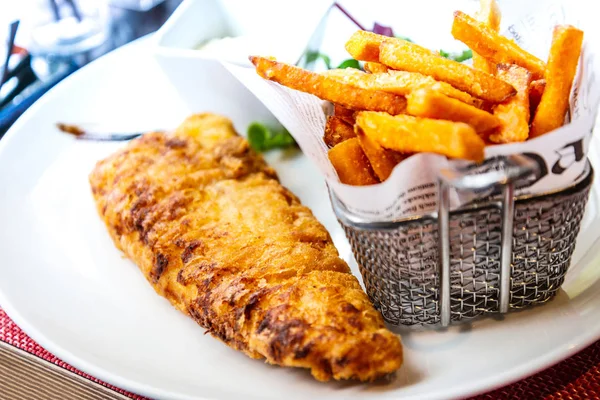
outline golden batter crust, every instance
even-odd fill
[[[267,362],[278,365],[309,368],[317,380],[354,379],[370,381],[397,370],[402,363],[402,348],[399,338],[385,328],[380,314],[375,310],[345,262],[340,259],[328,233],[298,198],[280,184],[273,169],[266,164],[261,156],[251,150],[246,140],[237,135],[229,119],[213,114],[198,114],[189,118],[171,135],[151,133],[133,141],[122,150],[99,162],[89,178],[97,207],[117,247],[136,263],[157,292],[226,344],[254,358],[265,358]]]

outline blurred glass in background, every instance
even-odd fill
[[[98,47],[106,42],[109,32],[109,19],[108,4],[102,0],[26,0],[28,13],[21,18],[21,28],[25,34],[20,38],[24,40],[24,46],[33,55],[49,55],[68,56],[88,51]]]
[[[126,9],[134,10],[139,11],[146,11],[151,9],[157,5],[163,2],[165,0],[110,0],[110,5]]]
[[[181,0],[29,0],[11,1],[1,0],[0,8],[0,139],[8,128],[29,106],[54,85],[79,68],[102,55],[112,50],[158,29],[181,2]]]

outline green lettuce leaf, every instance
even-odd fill
[[[250,145],[256,152],[263,152],[277,148],[285,148],[297,145],[294,139],[285,128],[276,131],[259,122],[253,122],[248,126],[247,135]]]

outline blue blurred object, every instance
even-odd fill
[[[0,110],[0,139],[24,111],[26,111],[29,107],[51,88],[78,69],[77,64],[73,63],[69,64],[66,64],[64,69],[52,77],[49,81],[45,82],[36,79],[31,85],[27,85],[28,92],[21,101],[9,104],[4,108]],[[28,70],[31,71],[30,65]]]

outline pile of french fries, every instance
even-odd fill
[[[309,93],[334,104],[334,112],[327,120],[323,139],[329,148],[329,158],[342,182],[351,185],[371,185],[387,180],[396,165],[410,155],[423,152],[437,153],[452,158],[482,162],[486,145],[520,142],[543,135],[563,125],[572,85],[581,51],[583,31],[568,25],[555,26],[547,63],[525,51],[514,42],[498,34],[501,15],[495,0],[480,0],[480,9],[475,18],[458,11],[454,13],[452,35],[473,50],[473,66],[444,58],[440,54],[405,40],[358,30],[346,43],[346,50],[357,60],[364,62],[364,71],[356,69],[337,69],[317,73],[262,57],[250,57],[259,75],[287,87]]]

